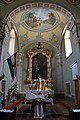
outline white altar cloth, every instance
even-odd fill
[[[35,98],[40,98],[40,97],[44,99],[48,94],[49,93],[54,94],[54,90],[40,90],[42,91],[34,90],[27,90],[26,93],[26,99],[28,100],[37,99]],[[41,94],[43,95],[39,95],[39,92],[43,93]]]
[[[45,102],[54,104],[53,103],[53,99],[51,97],[50,99],[45,97],[46,95],[47,97],[47,94],[51,92],[52,93],[54,94],[54,91],[38,91],[34,90],[36,91],[28,90],[26,92],[26,99],[29,100],[33,100],[33,101],[38,98],[45,100],[43,101]],[[38,103],[34,105],[34,118],[43,118],[44,117],[43,104],[44,103],[40,104],[38,104]],[[40,93],[42,94],[39,94]]]
[[[31,92],[27,92],[26,97],[27,100],[33,100],[37,98],[45,99],[45,97],[42,93],[42,95],[37,95]]]
[[[38,104],[34,106],[34,118],[43,118],[44,116],[43,108],[43,104]]]

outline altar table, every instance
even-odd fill
[[[43,104],[36,104],[38,105],[34,105],[34,118],[43,118],[44,117]]]
[[[43,118],[44,117],[44,113],[46,110],[46,104],[53,104],[53,99],[52,98],[48,99],[50,98],[45,98],[43,103],[41,104],[36,104],[35,106],[34,100],[26,100],[26,104],[31,104],[31,110],[33,113],[34,118]]]
[[[34,118],[43,118],[44,116],[44,112],[46,108],[46,104],[53,104],[53,99],[51,98],[47,98],[47,96],[50,92],[50,94],[54,94],[54,91],[50,90],[51,91],[47,90],[49,91],[41,90],[40,91],[34,90],[27,90],[26,93],[26,104],[31,104],[31,109],[34,113]],[[43,99],[43,103],[38,103],[36,104],[34,103],[36,99]]]

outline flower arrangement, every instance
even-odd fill
[[[41,104],[45,101],[41,98],[37,98],[34,100],[34,104]]]
[[[19,94],[19,92],[16,84],[15,84],[10,88],[8,90],[8,94],[7,98],[8,100],[13,98],[15,96]]]
[[[48,93],[47,98],[54,98],[54,94]]]

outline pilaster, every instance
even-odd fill
[[[55,55],[56,61],[56,67],[57,79],[57,84],[58,92],[63,91],[63,85],[62,72],[62,66],[61,55],[62,54],[58,53]]]
[[[23,54],[19,52],[17,54],[17,86],[19,90],[20,91],[21,91],[22,85],[22,71],[23,59]]]
[[[5,21],[2,15],[1,10],[0,12],[0,69],[1,67],[1,57],[2,47],[3,41],[5,37]],[[0,74],[1,74],[0,77],[4,78],[5,77],[1,77],[5,75],[1,73],[1,69],[0,70]]]

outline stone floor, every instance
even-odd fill
[[[55,104],[51,105],[51,104],[46,106],[47,109],[46,110],[44,113],[44,118],[43,116],[42,120],[69,120],[69,115],[68,111],[64,106],[59,103]],[[31,105],[25,104],[21,104],[18,109],[16,115],[16,120],[29,120],[27,119],[31,120],[34,120],[33,112],[31,112]],[[37,119],[39,120],[39,118]]]
[[[55,101],[53,105],[51,104],[47,104],[46,107],[47,108],[45,112],[44,113],[44,118],[43,116],[42,120],[71,120],[69,118],[69,114],[68,107],[72,107],[73,106],[73,102],[69,100],[67,102],[67,99],[60,99],[59,101],[55,103]],[[33,112],[31,110],[31,104],[27,104],[21,103],[20,104],[17,108],[16,116],[16,120],[28,120],[29,119],[30,120],[34,120]]]

